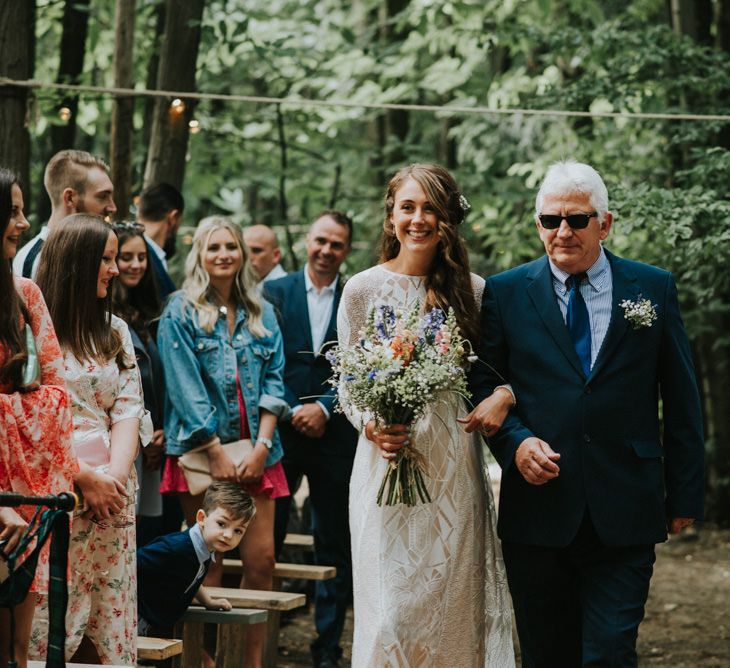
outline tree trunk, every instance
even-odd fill
[[[388,110],[385,115],[385,126],[386,148],[385,157],[386,169],[390,172],[394,166],[400,167],[407,157],[407,151],[405,145],[408,136],[410,125],[409,113],[404,110]],[[408,7],[409,0],[386,0],[384,10],[381,32],[382,41],[388,44],[402,42],[406,39],[408,33],[401,29],[396,29],[391,21]]]
[[[728,417],[730,413],[730,357],[726,348],[722,348],[713,352],[713,339],[706,336],[696,345],[700,352],[700,369],[702,376],[703,406],[706,428],[706,441],[708,445],[707,478],[708,486],[707,518],[725,525],[730,524],[730,421]]]
[[[115,97],[112,118],[110,156],[112,178],[114,186],[114,195],[119,217],[123,219],[128,217],[131,203],[132,143],[134,97]],[[135,9],[135,0],[118,0],[115,12],[114,86],[118,88],[133,88],[133,60]]]
[[[66,0],[64,9],[59,68],[57,79],[57,83],[79,84],[83,69],[89,12],[89,0]],[[66,95],[56,108],[62,119],[68,115],[66,122],[51,127],[52,154],[64,149],[74,148],[75,143],[76,121],[79,95]]]
[[[13,79],[22,80],[30,79],[33,74],[33,64],[35,21],[35,2],[11,2],[4,4],[4,9],[0,13],[0,75]],[[17,172],[26,190],[29,182],[30,140],[26,121],[27,113],[28,89],[9,86],[0,87],[0,164]],[[31,201],[27,189],[25,195],[26,202]]]
[[[730,53],[730,0],[718,0],[717,15],[717,46],[726,53]]]
[[[671,23],[674,30],[677,34],[691,36],[696,42],[710,47],[713,43],[711,32],[713,13],[712,0],[670,0]]]
[[[147,71],[146,88],[149,90],[157,89],[157,80],[160,58],[160,51],[163,40],[165,25],[165,0],[157,0],[157,4],[153,7],[153,15],[155,22],[155,30],[154,47],[148,63]],[[154,115],[155,103],[155,98],[150,97],[146,97],[144,103],[144,122],[142,130],[142,144],[145,150],[143,164],[146,165],[149,156],[150,132]]]
[[[205,0],[189,0],[182,2],[167,0],[165,15],[165,30],[157,79],[158,88],[163,90],[184,91],[195,91],[196,64],[201,32],[201,22]],[[189,123],[195,106],[192,100],[182,100],[182,106],[173,107],[171,99],[157,98],[155,103],[150,138],[150,147],[145,171],[144,182],[145,187],[165,181],[182,191],[185,171],[185,163],[189,134]]]

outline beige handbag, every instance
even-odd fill
[[[213,480],[210,473],[210,462],[206,450],[212,446],[206,445],[189,451],[179,457],[178,464],[181,468],[191,495],[197,495],[205,492]],[[222,444],[224,451],[237,468],[245,457],[253,451],[253,445],[250,439],[243,439]]]

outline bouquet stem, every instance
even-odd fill
[[[431,498],[425,484],[421,455],[410,446],[405,446],[398,453],[395,459],[390,461],[377,495],[376,501],[379,506],[390,506],[402,504],[409,506],[416,506],[419,502],[426,503],[431,502]]]

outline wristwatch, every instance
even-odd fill
[[[262,443],[269,450],[271,450],[273,446],[272,439],[263,437],[259,437],[256,439],[256,443]]]

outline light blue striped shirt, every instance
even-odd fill
[[[595,362],[606,335],[611,320],[613,283],[610,264],[602,247],[599,256],[596,261],[587,271],[587,279],[581,284],[580,289],[588,310],[591,333],[591,369]],[[559,268],[548,258],[553,279],[553,286],[564,321],[566,317],[570,291],[566,286],[565,282],[571,275]]]

